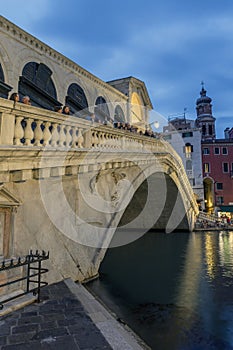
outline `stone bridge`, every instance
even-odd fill
[[[140,237],[152,228],[169,232],[180,230],[192,231],[198,212],[196,201],[181,161],[179,157],[167,142],[162,139],[143,136],[123,130],[119,130],[107,125],[95,124],[80,118],[66,116],[44,109],[25,105],[0,98],[0,189],[1,247],[0,255],[9,256],[23,255],[30,249],[42,249],[51,251],[49,282],[55,281],[68,277],[81,281],[92,278],[98,274],[98,269],[107,249],[111,246],[126,244]]]

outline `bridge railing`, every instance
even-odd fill
[[[186,175],[181,159],[169,143],[162,139],[145,136],[125,130],[121,130],[108,126],[97,123],[91,124],[91,122],[74,116],[67,116],[52,111],[23,104],[0,98],[0,147],[15,147],[25,149],[38,147],[42,149],[46,147],[51,148],[65,150],[70,148],[76,150],[84,149],[111,150],[115,151],[120,150],[126,152],[131,151],[141,153],[146,152],[157,153],[158,157],[169,156],[171,167],[179,172],[177,175],[182,183],[181,190],[187,193],[192,193],[189,181]],[[192,198],[193,203],[196,201]]]
[[[66,116],[52,111],[23,104],[0,98],[0,146],[35,147],[72,148],[78,148],[121,149],[160,152],[164,147],[160,140],[124,130],[115,129],[111,126],[107,126],[97,123],[91,124],[91,122],[74,116]]]

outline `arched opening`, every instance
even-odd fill
[[[23,69],[22,74],[19,79],[19,93],[20,97],[27,95],[29,96],[31,101],[34,106],[40,107],[53,110],[55,105],[62,105],[57,99],[57,95],[56,91],[55,86],[51,77],[52,76],[52,72],[49,67],[42,63],[30,62],[25,65]]]
[[[65,102],[70,108],[71,112],[77,116],[80,116],[85,117],[88,113],[88,104],[86,96],[83,90],[78,84],[74,83],[72,83],[69,87],[67,92],[67,96],[66,97]]]
[[[139,124],[144,121],[143,116],[143,110],[140,97],[139,96],[136,92],[134,92],[132,93],[131,102],[131,123],[134,125]]]
[[[124,113],[122,109],[118,104],[115,109],[114,120],[116,122],[125,122],[125,118]]]
[[[12,90],[12,87],[11,87],[5,83],[5,79],[3,69],[1,63],[0,64],[0,97],[4,98],[8,98],[8,96],[9,92]]]
[[[191,158],[192,156],[193,149],[193,145],[189,144],[191,143],[186,143],[184,147],[184,151],[186,158]]]
[[[214,182],[212,178],[208,177],[206,177],[203,182],[204,186],[204,193],[205,211],[208,213],[213,213],[214,211],[215,202],[214,197]]]
[[[102,123],[104,123],[107,121],[112,121],[110,117],[110,115],[108,107],[105,99],[101,96],[99,96],[96,100],[95,105],[95,109],[94,113],[95,113],[96,120]]]

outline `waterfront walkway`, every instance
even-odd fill
[[[35,350],[40,349],[73,350],[90,350],[94,349],[98,350],[108,350],[112,349],[117,350],[139,350],[148,348],[143,343],[128,327],[121,324],[81,285],[74,283],[72,280],[68,279],[61,282],[47,286],[41,291],[42,299],[41,303],[34,303],[0,318],[0,350]]]

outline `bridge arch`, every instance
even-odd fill
[[[123,110],[120,105],[117,105],[115,108],[114,117],[114,121],[117,122],[125,122],[125,116]]]
[[[76,83],[71,83],[68,88],[67,93],[65,100],[65,104],[69,106],[74,114],[76,113],[80,113],[81,116],[83,111],[83,113],[87,113],[88,105],[87,99],[84,91],[82,87]]]
[[[23,95],[29,95],[33,105],[53,110],[54,106],[61,104],[57,100],[57,94],[55,86],[52,77],[53,72],[48,66],[43,63],[39,63],[33,61],[26,63],[22,70],[22,74],[19,78],[19,87],[18,91],[22,98]]]
[[[101,122],[109,121],[111,118],[110,119],[110,114],[109,110],[108,105],[105,98],[102,96],[98,96],[95,103],[95,108],[94,112],[97,119]]]

